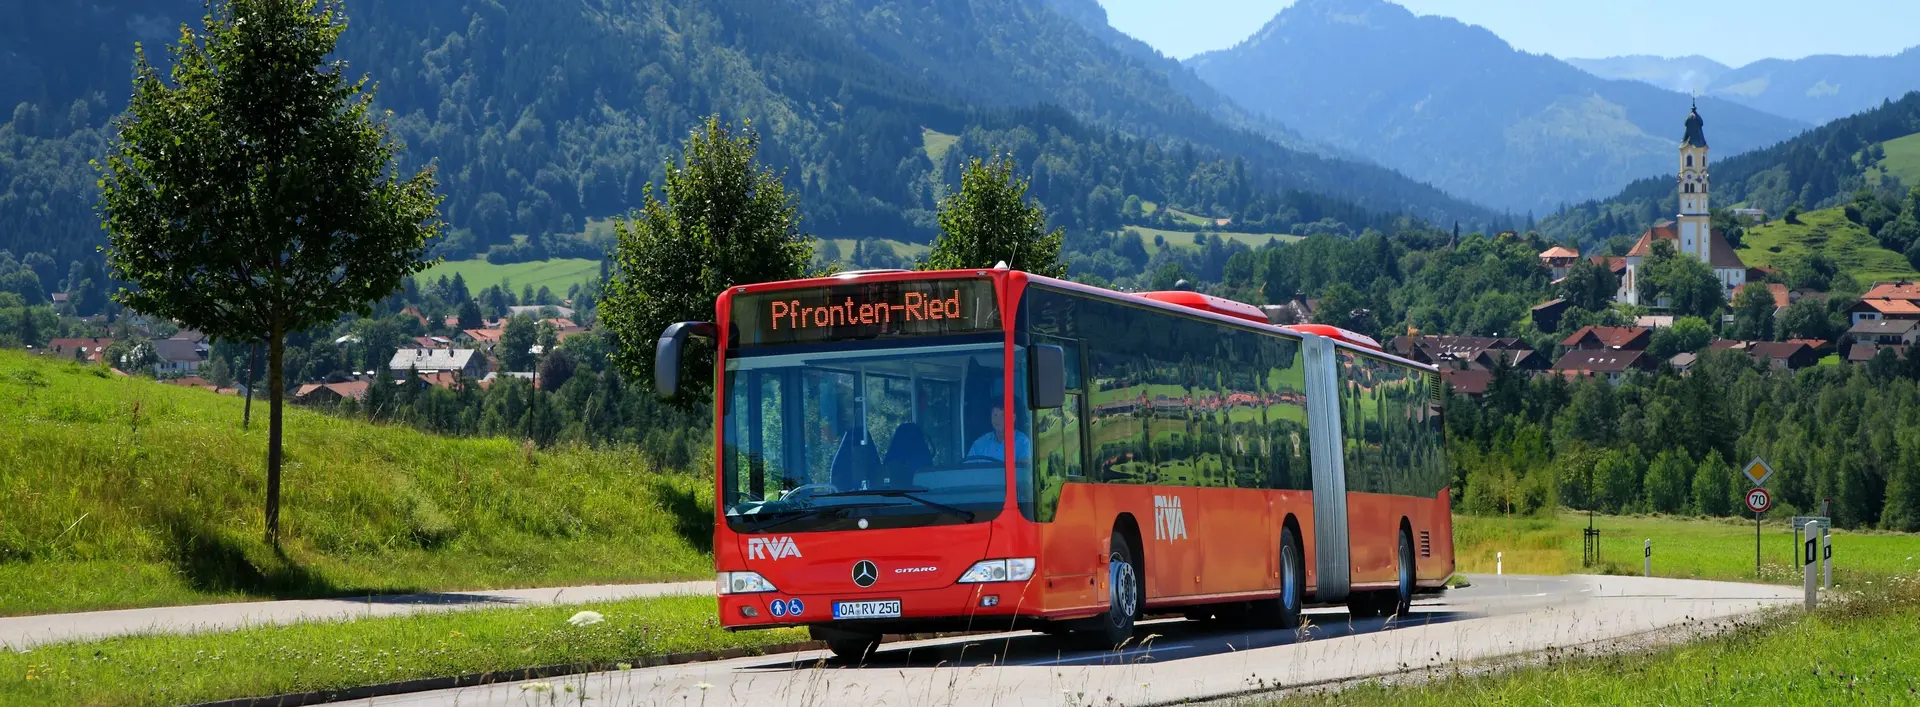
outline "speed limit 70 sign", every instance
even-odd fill
[[[1766,489],[1757,487],[1749,490],[1745,497],[1746,506],[1754,513],[1762,513],[1770,509],[1772,502],[1770,494]]]

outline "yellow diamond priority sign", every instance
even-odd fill
[[[1757,487],[1763,485],[1774,472],[1764,459],[1756,457],[1742,469],[1742,473]]]

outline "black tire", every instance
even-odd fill
[[[1089,633],[1098,640],[1104,649],[1119,646],[1132,638],[1136,621],[1141,613],[1142,584],[1140,578],[1138,561],[1126,536],[1117,531],[1112,535],[1108,567],[1109,610],[1098,619],[1099,627]]]
[[[1305,576],[1304,560],[1299,539],[1291,528],[1284,528],[1282,534],[1280,557],[1281,592],[1278,597],[1260,602],[1257,606],[1256,617],[1263,626],[1287,629],[1298,628],[1302,623]]]
[[[1404,529],[1400,534],[1397,567],[1398,585],[1395,591],[1389,595],[1391,603],[1381,607],[1383,612],[1393,616],[1407,616],[1410,612],[1415,589],[1416,569],[1411,536]]]
[[[862,662],[874,652],[880,644],[880,636],[861,635],[842,638],[830,638],[825,641],[829,650],[837,657],[843,660],[853,662]]]

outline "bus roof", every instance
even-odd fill
[[[1437,367],[1410,360],[1387,352],[1369,337],[1326,325],[1275,325],[1255,306],[1223,298],[1186,291],[1128,293],[1001,267],[929,271],[893,270],[859,270],[818,277],[734,286],[733,291],[756,291],[866,282],[987,277],[996,274],[1018,273],[1035,282],[1058,288],[1167,311],[1193,315],[1239,326],[1247,326],[1292,336],[1313,335],[1329,339],[1337,346],[1422,370],[1437,371]]]

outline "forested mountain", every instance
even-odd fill
[[[1712,205],[1725,208],[1739,203],[1781,217],[1791,205],[1807,209],[1826,208],[1852,199],[1855,192],[1869,186],[1867,171],[1876,158],[1877,143],[1920,132],[1920,91],[1875,109],[1827,124],[1779,145],[1726,158],[1714,157],[1711,173]],[[1678,198],[1671,164],[1664,175],[1637,180],[1613,197],[1574,205],[1540,222],[1541,231],[1552,238],[1592,242],[1615,236],[1637,235],[1653,222],[1673,217],[1678,210]],[[1891,177],[1878,180],[1876,187],[1898,198],[1907,186]],[[1703,110],[1706,134],[1717,152],[1719,145],[1715,120]]]
[[[1384,0],[1299,0],[1238,46],[1197,56],[1186,62],[1204,79],[1250,110],[1264,112],[1311,139],[1359,154],[1464,197],[1510,210],[1545,212],[1561,204],[1610,194],[1636,177],[1672,167],[1689,97],[1634,81],[1604,81],[1551,57],[1520,52],[1486,29],[1443,17],[1419,16]],[[1702,100],[1700,110],[1717,124],[1715,148],[1726,155],[1770,145],[1808,126],[1720,100]]]
[[[1765,59],[1733,69],[1699,57],[1668,58],[1637,56],[1596,59],[1567,59],[1569,63],[1603,78],[1639,80],[1665,88],[1720,98],[1780,116],[1820,125],[1870,108],[1920,88],[1920,46],[1889,56],[1815,55],[1793,60]]]
[[[1704,92],[1713,81],[1732,69],[1727,66],[1704,56],[1666,57],[1647,55],[1629,55],[1603,58],[1564,58],[1565,62],[1601,78],[1616,80],[1637,80],[1671,91],[1692,95]]]
[[[1344,209],[1483,223],[1491,214],[1380,167],[1325,158],[1279,146],[1217,96],[1202,106],[1172,86],[1165,70],[1116,48],[1037,0],[973,0],[933,5],[856,0],[603,0],[561,4],[532,0],[351,0],[339,56],[373,78],[410,162],[437,162],[451,233],[439,252],[461,257],[527,234],[535,247],[633,206],[695,122],[710,114],[753,123],[763,138],[761,159],[781,171],[800,198],[806,228],[819,235],[926,240],[934,231],[931,209],[955,163],[981,152],[1024,145],[1023,166],[1046,157],[1084,190],[1047,190],[1049,212],[1072,230],[1111,221],[1091,199],[1094,185],[1126,197],[1238,215],[1262,199],[1274,202],[1293,190],[1335,197]],[[47,253],[61,264],[90,255],[102,239],[92,207],[95,175],[85,162],[105,150],[108,121],[126,102],[134,40],[144,40],[157,61],[181,22],[198,18],[202,5],[194,0],[80,2],[58,0],[10,7],[0,105],[16,106],[0,131],[0,249]],[[935,161],[925,148],[924,130],[1005,138],[964,142]]]

